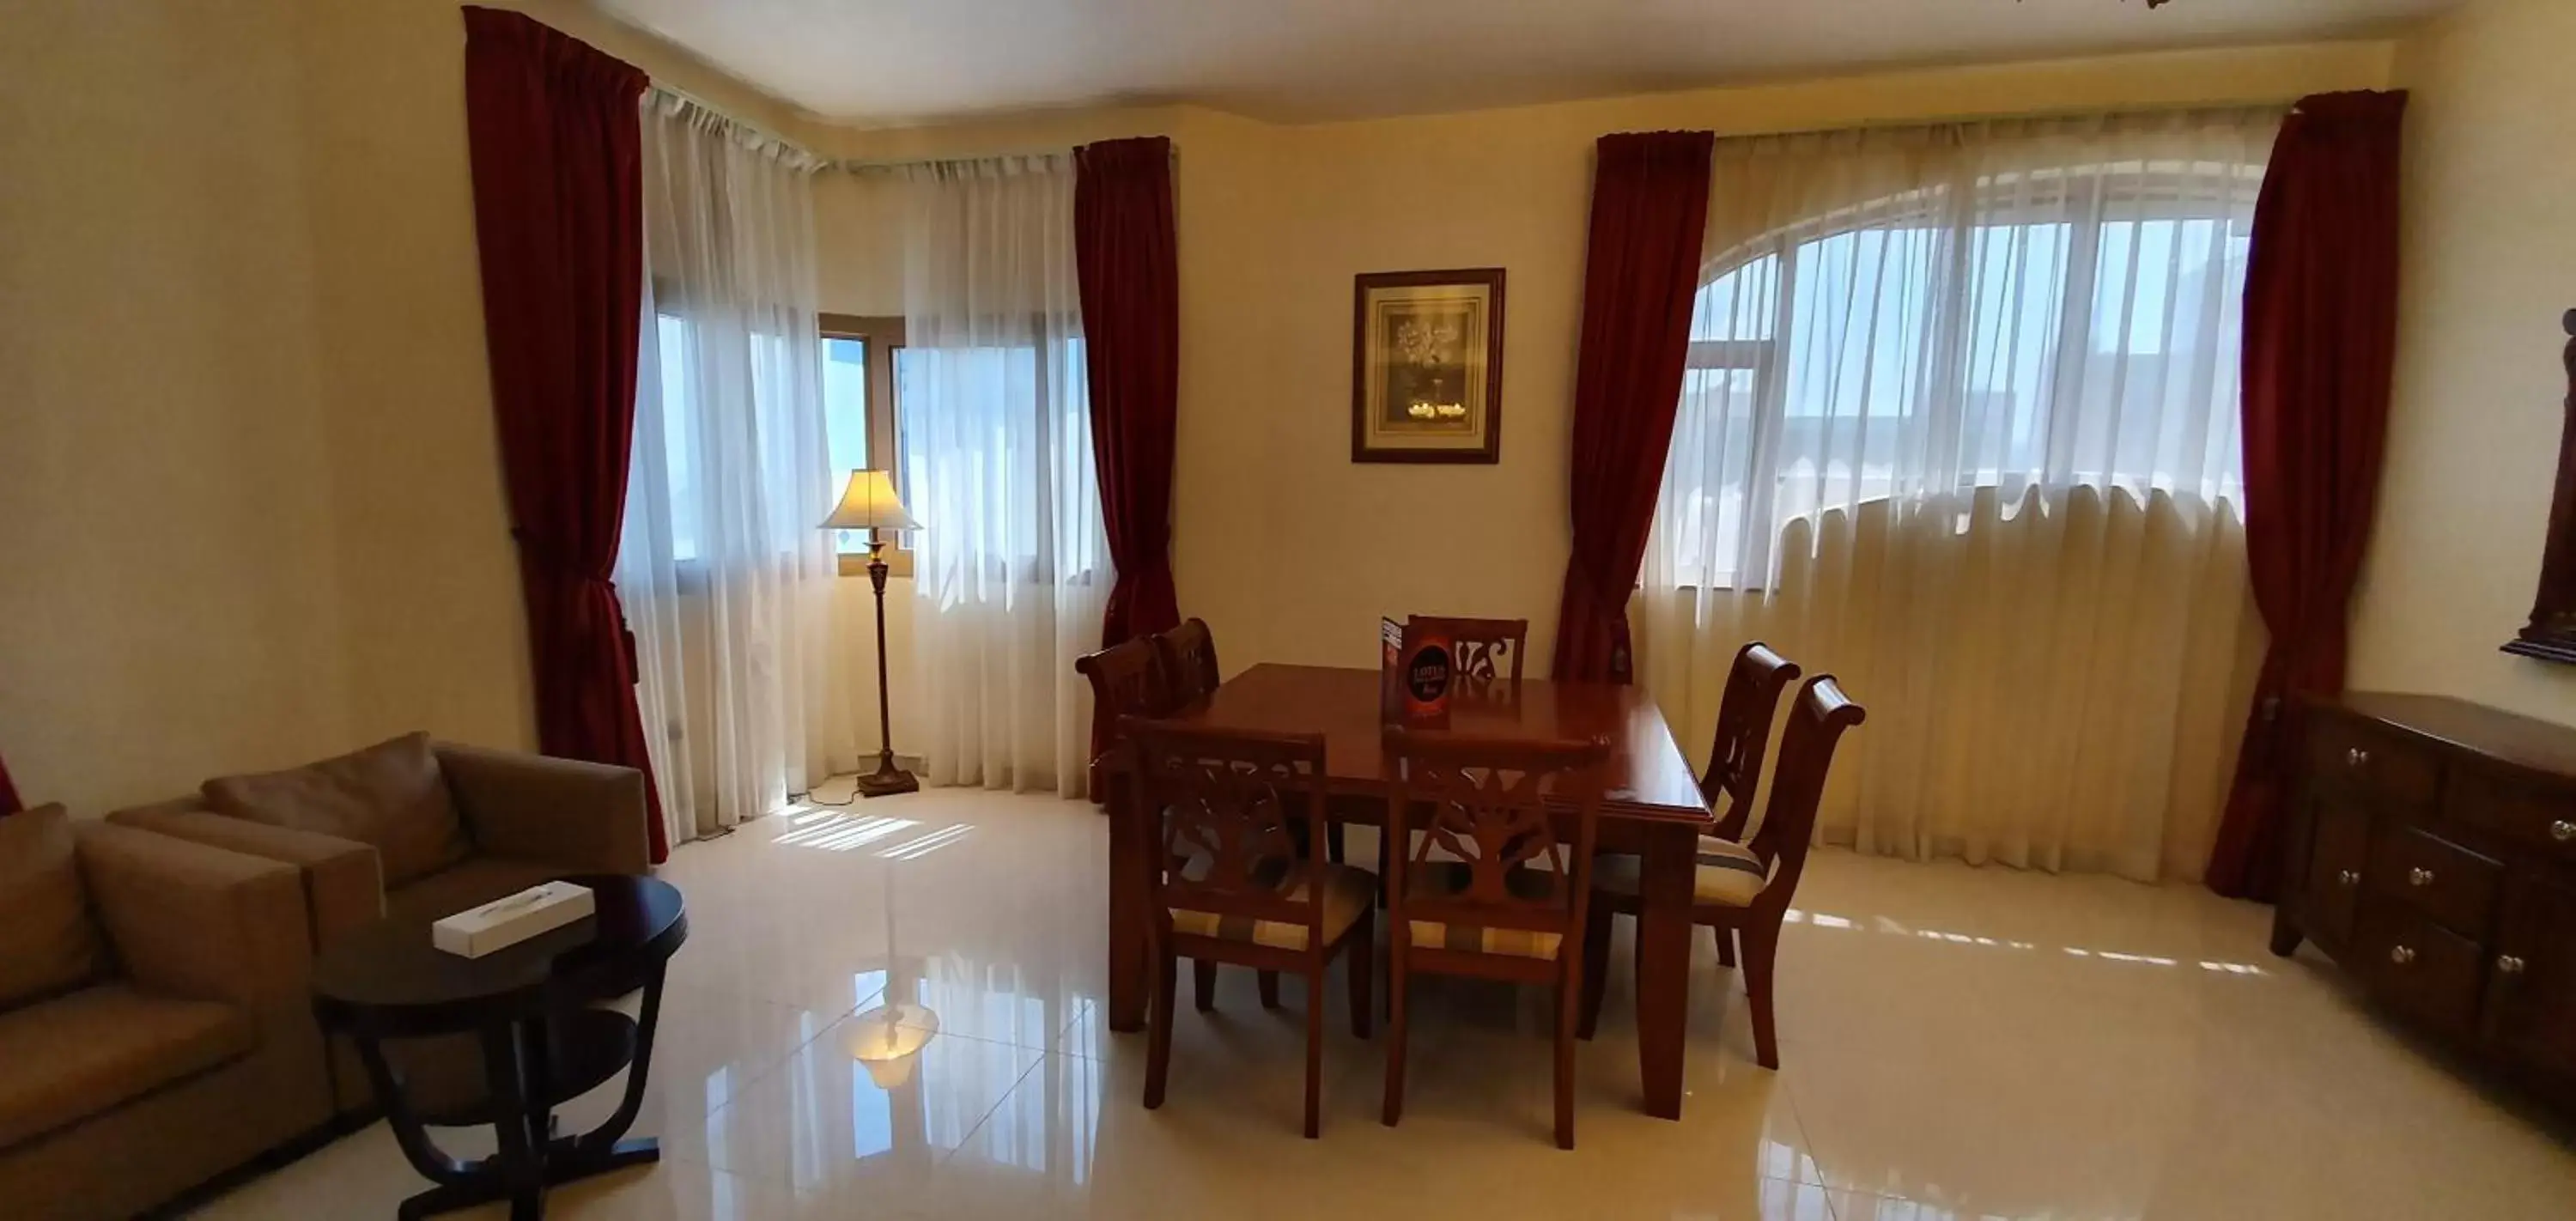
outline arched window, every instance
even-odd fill
[[[2271,116],[2176,116],[2142,131],[2039,125],[1917,129],[1904,138],[1847,133],[1720,150],[1710,258],[1695,303],[1689,359],[1649,562],[1648,583],[1711,589],[1761,587],[1775,570],[1781,527],[1800,518],[1884,500],[1896,515],[1953,509],[1984,487],[2010,507],[2078,486],[2215,501],[2239,494],[2238,363],[2242,289]],[[1725,242],[1724,225],[1754,235]]]

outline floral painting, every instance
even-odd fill
[[[1502,269],[1365,274],[1357,277],[1354,363],[1353,460],[1367,462],[1497,462],[1498,457],[1503,284]]]

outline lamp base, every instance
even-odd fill
[[[855,783],[857,792],[861,797],[868,798],[915,792],[919,789],[918,781],[911,773],[892,766],[889,760],[878,772],[857,776]]]

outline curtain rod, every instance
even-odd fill
[[[2055,108],[2009,112],[1969,113],[1940,116],[1875,118],[1839,125],[1717,134],[1718,142],[1869,130],[1891,130],[1940,127],[1980,122],[2005,122],[2084,118],[2275,110],[2286,113],[2294,109],[2298,99],[2230,100],[2167,105]]]
[[[808,172],[817,172],[832,165],[832,161],[817,154],[800,143],[785,137],[759,124],[743,119],[729,111],[679,87],[655,79],[648,81],[648,93],[663,101],[694,110],[739,130],[757,142],[774,145],[801,160]]]
[[[1080,145],[1066,145],[1040,149],[1010,151],[962,156],[921,157],[886,159],[845,158],[824,160],[822,169],[853,173],[906,169],[913,167],[1023,157],[1066,156],[1076,151]],[[1173,141],[1168,147],[1167,158],[1176,164],[1180,151],[1179,144]]]

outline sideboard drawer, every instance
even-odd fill
[[[2364,873],[2373,892],[2405,904],[2465,937],[2482,938],[2489,930],[2496,911],[2503,870],[2497,862],[2397,820],[2383,819]]]
[[[2561,860],[2576,864],[2576,790],[2524,783],[2482,771],[2462,774],[2445,802],[2445,816],[2493,831],[2551,852]]]
[[[2444,1030],[2462,1034],[2475,1028],[2485,957],[2478,943],[2443,930],[2438,924],[2399,905],[2376,899],[2364,903],[2357,921],[2350,962],[2384,1001]]]
[[[2310,778],[2324,788],[2369,798],[2388,807],[2411,811],[2430,811],[2439,795],[2441,768],[2437,753],[2416,741],[2335,715],[2322,716],[2308,735]]]
[[[2350,938],[2370,851],[2370,817],[2363,809],[2322,793],[2307,799],[2313,828],[2304,903],[2309,930],[2323,944],[2339,946]]]

